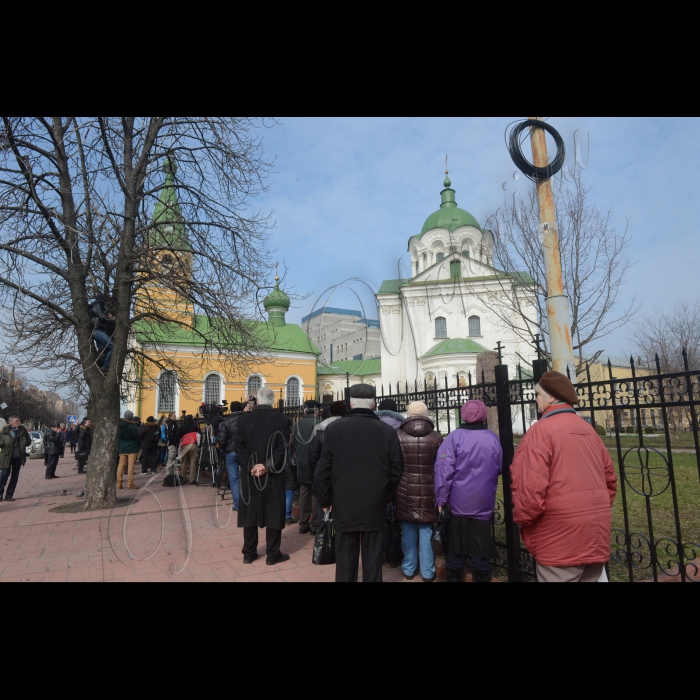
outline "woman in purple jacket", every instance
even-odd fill
[[[440,510],[447,505],[451,509],[448,530],[448,550],[446,554],[446,574],[448,582],[461,582],[466,556],[471,556],[474,582],[489,582],[491,578],[491,560],[497,556],[491,534],[490,522],[493,516],[498,478],[502,470],[502,451],[498,437],[486,427],[487,408],[481,401],[470,400],[461,407],[462,425],[447,436],[437,452],[435,468],[435,483],[436,504]]]

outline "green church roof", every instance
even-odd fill
[[[267,311],[271,308],[283,308],[287,311],[289,309],[291,302],[288,296],[284,292],[279,289],[279,282],[278,280],[275,286],[271,293],[267,296],[263,302],[263,305]]]
[[[332,362],[329,366],[318,368],[317,375],[344,375],[349,372],[352,376],[365,376],[381,373],[381,358],[374,358],[363,360],[353,360]]]
[[[215,339],[217,331],[213,328],[207,317],[197,315],[195,319],[195,331],[175,323],[167,324],[158,324],[144,320],[138,321],[135,325],[137,339],[139,343],[156,343],[168,345],[174,345],[204,347],[207,343],[207,339]],[[251,331],[256,332],[259,343],[269,351],[294,352],[320,354],[318,349],[299,325],[289,324],[278,326],[262,321],[249,321]]]
[[[472,340],[459,338],[444,340],[432,347],[423,357],[429,357],[441,355],[464,353],[480,353],[486,351],[486,348]]]
[[[451,187],[451,182],[446,172],[446,177],[444,183],[444,188],[441,192],[441,204],[439,209],[428,217],[425,222],[419,235],[413,236],[409,239],[409,250],[410,248],[410,240],[415,237],[419,240],[428,231],[435,228],[446,228],[452,232],[457,228],[461,226],[473,226],[480,229],[479,224],[472,214],[463,209],[459,208],[455,200],[455,191]]]

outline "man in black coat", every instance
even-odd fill
[[[314,429],[319,422],[316,416],[316,409],[319,404],[315,401],[305,401],[305,415],[294,427],[294,443],[296,455],[297,479],[300,486],[299,503],[300,512],[299,527],[300,534],[310,533],[314,536],[318,527],[317,516],[317,499],[312,495],[313,473],[309,464],[309,449]]]
[[[350,387],[350,413],[328,426],[318,466],[318,480],[316,484],[316,495],[323,510],[331,507],[336,535],[336,582],[357,582],[360,549],[362,550],[363,582],[382,582],[382,550],[388,497],[395,489],[401,477],[403,467],[400,446],[395,429],[380,420],[374,412],[376,392],[372,385],[357,384]]]
[[[54,423],[51,427],[51,431],[45,439],[45,449],[48,455],[48,458],[45,475],[46,479],[59,478],[55,473],[63,445],[60,432],[60,423]]]
[[[76,457],[78,464],[78,474],[84,474],[86,462],[88,461],[91,450],[92,440],[91,424],[90,420],[86,418],[78,428],[79,433],[77,443],[78,448]]]
[[[234,441],[234,448],[240,464],[241,476],[241,489],[238,516],[238,527],[244,528],[243,564],[250,564],[257,558],[258,528],[266,527],[267,564],[272,565],[288,560],[290,555],[280,553],[281,533],[285,526],[285,482],[284,473],[285,455],[291,432],[291,419],[273,409],[274,390],[264,387],[257,392],[257,407],[252,411],[243,413],[238,421],[237,431]],[[257,476],[258,487],[253,483]]]

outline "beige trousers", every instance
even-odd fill
[[[176,445],[169,445],[168,448],[168,458],[165,471],[166,476],[172,474],[174,468],[174,464],[176,460],[178,449]]]
[[[190,484],[191,483],[197,480],[198,456],[199,450],[198,445],[194,444],[187,447],[181,459],[180,474],[183,479],[189,479]]]
[[[557,567],[543,566],[537,563],[537,576],[538,582],[598,582],[604,569],[604,563],[567,567]]]
[[[124,471],[128,463],[128,485],[130,486],[134,484],[134,468],[137,456],[136,452],[131,454],[123,454],[119,456],[119,461],[117,475],[117,484],[118,486],[122,484]]]

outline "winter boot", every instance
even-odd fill
[[[491,571],[486,571],[474,569],[473,568],[472,573],[473,582],[490,582],[492,577]]]
[[[446,582],[461,582],[463,574],[463,569],[454,569],[446,568]]]
[[[123,484],[121,481],[117,483],[117,489],[119,490],[123,489]]]

